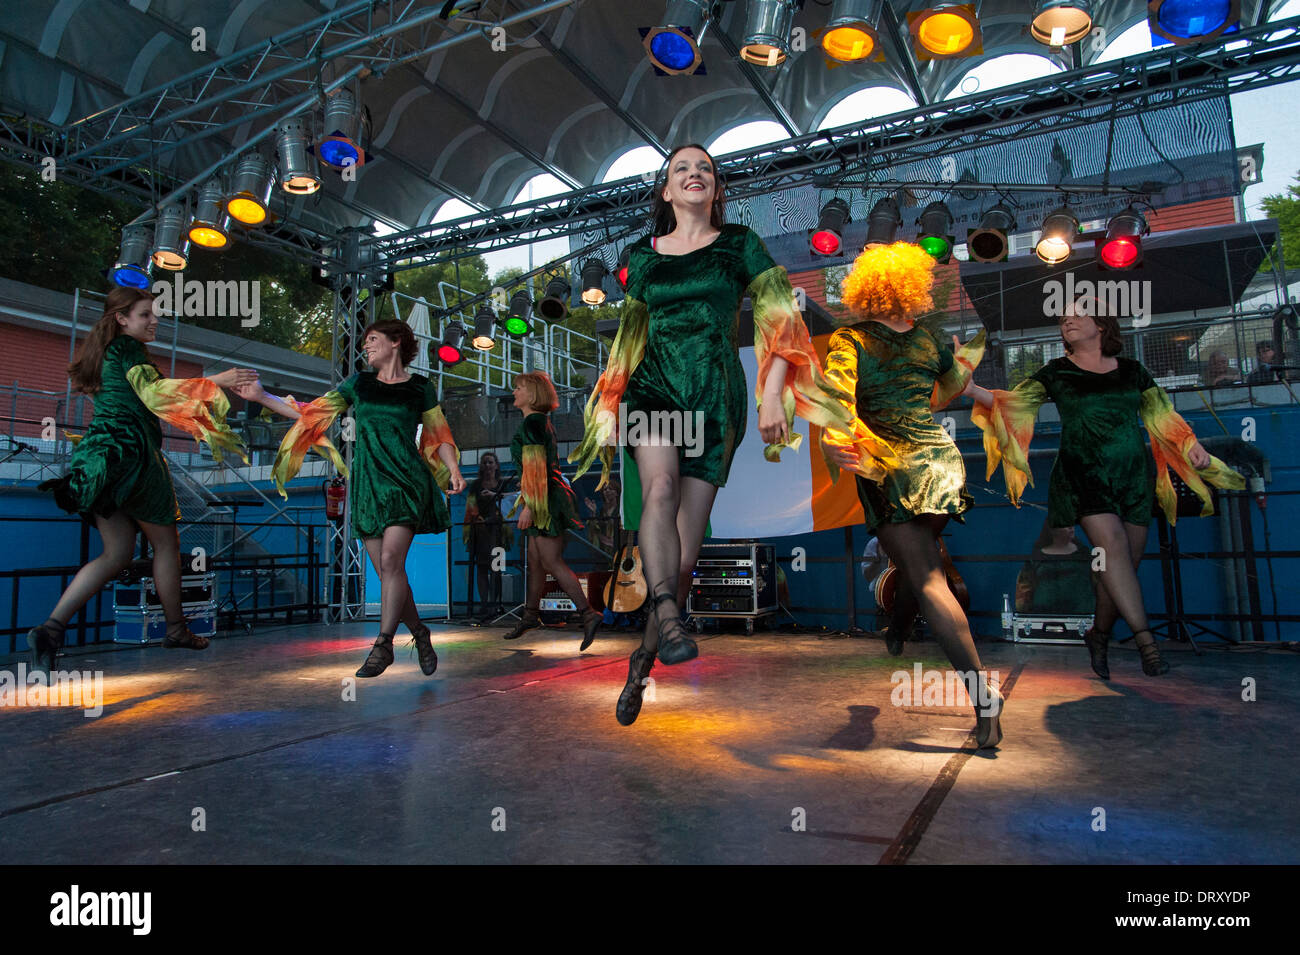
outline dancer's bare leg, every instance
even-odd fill
[[[81,568],[73,578],[50,614],[50,619],[63,627],[110,580],[129,564],[133,554],[138,530],[135,521],[119,510],[108,518],[96,517],[96,522],[103,544],[103,552]]]
[[[1148,628],[1148,621],[1142,599],[1140,584],[1136,572],[1136,561],[1133,555],[1137,534],[1115,514],[1095,514],[1082,517],[1080,523],[1094,548],[1100,547],[1105,560],[1104,570],[1099,573],[1102,589],[1107,597],[1104,603],[1099,590],[1098,596],[1095,629],[1108,633],[1118,615],[1122,617],[1135,634]],[[1143,527],[1140,547],[1144,548],[1146,531]]]
[[[1096,588],[1096,606],[1094,618],[1094,629],[1100,633],[1111,634],[1121,613],[1104,585]],[[1148,535],[1148,528],[1124,522],[1123,528],[1129,543],[1129,554],[1135,575],[1142,558]]]

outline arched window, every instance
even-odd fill
[[[910,110],[916,107],[916,102],[910,95],[896,88],[883,86],[874,86],[849,93],[834,103],[814,127],[818,129],[829,129],[863,122],[870,119]]]
[[[446,201],[439,207],[430,221],[434,223],[458,219],[474,214],[478,210],[459,199],[452,198]]]
[[[613,161],[601,179],[600,182],[611,182],[642,175],[647,173],[654,174],[662,167],[664,159],[655,148],[648,146],[640,146],[624,152]]]
[[[1062,71],[1062,67],[1057,63],[1041,55],[1018,53],[994,57],[969,70],[944,99],[958,98],[1051,75]]]
[[[776,122],[764,120],[751,122],[736,126],[716,136],[710,141],[705,143],[707,151],[714,157],[718,157],[769,143],[781,141],[790,138],[785,128]]]

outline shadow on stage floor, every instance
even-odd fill
[[[773,633],[708,637],[695,662],[653,670],[654,687],[635,726],[620,727],[613,716],[635,637],[605,633],[582,655],[576,631],[538,631],[506,644],[499,629],[434,627],[439,672],[425,678],[400,637],[396,664],[376,680],[353,680],[376,627],[361,623],[265,629],[250,637],[218,639],[207,652],[103,646],[60,658],[61,670],[102,675],[102,698],[59,705],[15,705],[16,663],[0,674],[12,690],[0,710],[0,741],[8,768],[0,782],[0,863],[616,862],[843,863],[1293,863],[1300,860],[1300,811],[1291,797],[1299,775],[1290,752],[1300,706],[1300,661],[1285,653],[1166,650],[1173,672],[1156,680],[1144,677],[1131,646],[1114,647],[1109,685],[1093,677],[1083,648],[983,643],[980,652],[1007,692],[1003,746],[993,754],[974,752],[973,713],[963,700],[900,700],[894,673],[948,669],[934,643],[910,644],[902,658],[888,657],[881,641]],[[91,718],[75,703],[103,705]]]

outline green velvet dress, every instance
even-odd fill
[[[734,454],[745,434],[747,419],[747,380],[739,357],[738,338],[739,312],[742,300],[753,279],[776,266],[759,237],[744,225],[726,224],[712,244],[684,255],[664,255],[656,252],[648,235],[630,248],[628,297],[646,304],[650,319],[644,356],[628,382],[625,399],[629,411],[703,412],[703,453],[697,456],[680,455],[680,473],[722,487],[726,482]]]
[[[530,537],[540,536],[553,537],[561,536],[566,530],[582,528],[583,524],[577,517],[576,498],[571,486],[560,471],[556,437],[548,414],[534,413],[525,417],[512,439],[510,447],[511,458],[521,469],[521,500],[531,508],[534,518],[533,524],[523,532]],[[544,474],[529,474],[529,458],[536,462],[534,468],[542,465],[541,455],[536,453],[539,448],[544,456]],[[533,498],[541,493],[541,484],[544,479],[545,485],[546,508],[542,510]],[[532,454],[525,454],[525,448],[534,449]],[[546,523],[540,527],[539,517]]]
[[[930,405],[936,382],[955,367],[952,350],[923,327],[916,326],[902,333],[872,320],[838,330],[829,341],[828,374],[853,388],[858,416],[874,434],[891,446],[904,465],[887,473],[882,481],[871,481],[857,474],[857,489],[869,530],[886,523],[904,523],[922,514],[947,514],[959,519],[975,503],[965,488],[965,471],[961,454],[944,428],[935,419]]]
[[[1152,518],[1155,483],[1154,463],[1145,443],[1140,413],[1142,393],[1156,385],[1146,368],[1134,360],[1119,356],[1117,369],[1103,375],[1082,369],[1064,356],[1047,363],[1015,390],[1033,390],[1026,382],[1036,382],[1045,392],[1045,397],[1056,404],[1062,424],[1060,451],[1051,471],[1048,500],[1048,522],[1053,527],[1073,527],[1083,515],[1112,512],[1126,522],[1146,527]]]
[[[94,417],[86,433],[77,444],[71,458],[66,494],[55,491],[61,507],[90,516],[97,514],[107,517],[119,509],[134,519],[161,525],[175,524],[181,516],[169,470],[161,450],[162,434],[159,419],[140,399],[126,377],[131,367],[153,365],[142,343],[124,333],[113,339],[105,351],[101,374],[102,389],[94,395]]]
[[[380,382],[374,372],[360,372],[341,384],[337,391],[354,411],[356,433],[350,484],[352,527],[356,538],[380,538],[387,526],[410,525],[417,534],[443,532],[451,526],[448,504],[421,455],[415,438],[425,412],[438,405],[435,385],[422,375],[412,374],[407,381],[391,384]]]

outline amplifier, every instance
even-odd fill
[[[548,590],[539,601],[539,607],[541,611],[548,611],[556,613],[571,613],[576,612],[577,608],[573,601],[563,590],[559,589],[556,580],[548,574],[546,580]],[[585,594],[588,588],[588,573],[575,573],[580,587]]]
[[[742,541],[733,543],[703,544],[693,572],[687,610],[693,617],[747,617],[747,630],[752,629],[752,618],[777,610],[776,567],[773,545]]]

